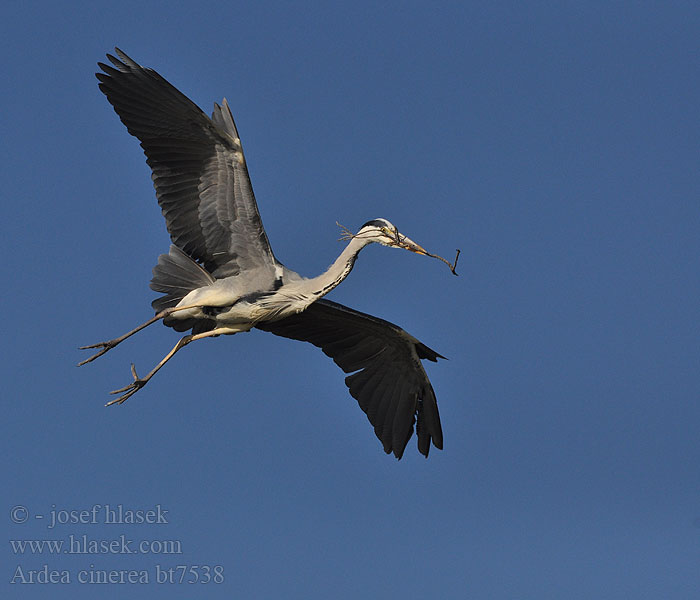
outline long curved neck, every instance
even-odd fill
[[[373,241],[366,238],[353,237],[343,251],[332,265],[322,274],[306,281],[315,300],[322,297],[328,293],[343,281],[348,275],[352,269],[358,254],[365,246]]]

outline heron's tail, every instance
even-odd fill
[[[163,254],[159,256],[157,265],[153,269],[153,277],[150,284],[151,289],[165,294],[152,302],[152,306],[157,313],[167,308],[175,306],[192,290],[212,284],[215,280],[212,275],[199,265],[180,249],[174,245],[170,245],[169,254]]]

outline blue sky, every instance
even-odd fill
[[[693,3],[323,3],[107,3],[15,3],[3,10],[2,46],[3,316],[3,528],[7,540],[132,539],[134,543],[177,541],[182,553],[34,554],[6,544],[1,583],[6,598],[376,598],[692,598],[700,587],[700,341],[699,10]],[[422,459],[412,439],[402,461],[386,456],[332,361],[314,347],[259,332],[193,343],[124,406],[105,408],[109,390],[128,384],[130,362],[145,371],[173,346],[177,334],[159,325],[144,331],[93,364],[78,369],[78,346],[114,337],[150,317],[150,270],[169,242],[141,151],[97,89],[94,64],[116,45],[159,72],[207,111],[225,95],[234,111],[266,230],[279,259],[304,275],[317,275],[341,252],[337,221],[353,229],[372,218],[386,217],[417,242],[448,259],[461,247],[459,279],[437,261],[373,246],[363,252],[352,274],[329,298],[399,324],[450,360],[427,365],[444,421],[445,449]],[[108,524],[100,511],[96,522],[50,525],[51,511],[80,511],[107,504],[129,510],[166,509],[168,523]],[[222,583],[157,583],[156,571],[178,566],[223,568]],[[79,572],[146,570],[148,584],[80,584]],[[19,565],[24,572],[44,568],[69,572],[71,584],[9,584]]]

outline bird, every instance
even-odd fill
[[[112,340],[79,348],[99,350],[77,366],[91,362],[157,320],[178,332],[187,332],[149,373],[141,378],[131,364],[132,383],[109,393],[117,396],[106,405],[121,404],[142,388],[183,346],[201,339],[249,331],[254,328],[280,336],[313,344],[328,356],[346,373],[345,384],[367,417],[385,451],[400,460],[415,428],[418,451],[427,458],[431,447],[443,449],[443,434],[435,393],[421,362],[445,358],[393,323],[323,298],[348,276],[361,249],[372,243],[407,250],[420,255],[434,256],[400,232],[390,221],[380,218],[369,220],[354,234],[344,229],[348,244],[329,268],[318,277],[306,278],[284,266],[273,253],[257,207],[240,138],[226,98],[215,104],[211,119],[198,106],[154,70],[141,66],[117,47],[116,55],[106,54],[110,64],[99,62],[98,85],[130,134],[139,140],[151,171],[156,194],[172,242],[168,252],[159,256],[149,287],[161,295],[151,303],[156,315],[136,328]]]

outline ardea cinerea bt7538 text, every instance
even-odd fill
[[[365,223],[326,272],[316,278],[305,278],[283,266],[273,255],[257,209],[239,136],[226,100],[215,105],[212,119],[155,71],[142,67],[117,48],[117,57],[106,55],[113,66],[100,63],[99,86],[130,133],[139,139],[153,173],[154,186],[172,242],[169,252],[159,257],[150,286],[162,295],[151,304],[157,314],[144,324],[116,339],[82,348],[99,348],[98,352],[80,364],[91,362],[130,336],[158,320],[180,332],[189,331],[147,375],[139,378],[132,364],[133,382],[111,393],[120,395],[108,404],[121,403],[143,387],[182,346],[199,339],[248,331],[254,327],[280,336],[309,342],[319,347],[349,374],[344,381],[367,415],[386,452],[400,459],[416,425],[419,451],[427,457],[431,443],[441,450],[443,439],[436,398],[420,360],[444,358],[394,324],[321,298],[347,277],[361,249],[373,242],[430,256],[423,248],[403,235],[386,219],[375,219]]]

